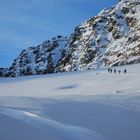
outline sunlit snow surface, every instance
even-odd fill
[[[0,81],[0,140],[47,140],[117,140],[140,140],[140,85],[139,87],[140,79],[140,64],[133,65],[118,67],[117,68],[123,70],[127,67],[127,74],[113,74],[107,72],[107,70],[92,71],[54,74],[41,76],[36,76],[13,78],[1,78]]]

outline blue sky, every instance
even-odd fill
[[[119,0],[0,0],[0,67],[5,67],[9,66],[18,55],[20,51],[28,47],[37,45],[48,39],[60,34],[61,35],[68,36],[72,33],[74,28],[81,23],[87,19],[98,14],[102,9],[115,5]]]

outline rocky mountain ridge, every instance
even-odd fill
[[[140,62],[140,1],[138,0],[121,0],[116,6],[109,8],[105,9],[98,14],[98,16],[93,17],[86,21],[80,26],[76,27],[74,32],[71,37],[70,43],[69,50],[67,54],[63,60],[70,58],[68,62],[67,62],[63,65],[60,66],[60,70],[68,71],[92,69],[92,68],[108,66],[119,65],[133,63]]]
[[[105,9],[96,16],[89,19],[79,26],[77,26],[71,36],[69,37],[58,36],[49,41],[46,41],[42,44],[35,47],[31,47],[26,49],[21,52],[19,56],[15,59],[12,65],[7,69],[0,69],[1,76],[18,76],[31,75],[53,73],[57,72],[70,71],[77,71],[81,70],[94,69],[100,67],[107,67],[117,65],[121,65],[133,63],[140,63],[140,0],[120,0],[116,6]]]

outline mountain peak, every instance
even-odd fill
[[[120,0],[117,5],[113,6],[114,7],[107,8],[101,11],[98,15],[87,20],[82,24],[76,27],[70,37],[64,37],[60,35],[49,40],[45,41],[41,44],[35,47],[31,47],[24,50],[21,53],[14,61],[12,65],[7,70],[3,69],[0,71],[4,71],[4,76],[19,76],[39,74],[44,74],[57,72],[68,71],[76,71],[81,70],[94,69],[100,67],[105,67],[117,65],[121,65],[140,62],[140,0]]]

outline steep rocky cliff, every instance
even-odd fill
[[[140,62],[140,0],[121,0],[116,6],[109,8],[105,9],[99,13],[96,17],[93,17],[86,21],[81,25],[75,28],[74,33],[71,35],[70,40],[69,49],[67,55],[63,58],[62,63],[60,66],[60,72],[61,70],[68,71],[79,70],[83,70],[90,69],[98,67],[118,65],[133,63]]]

